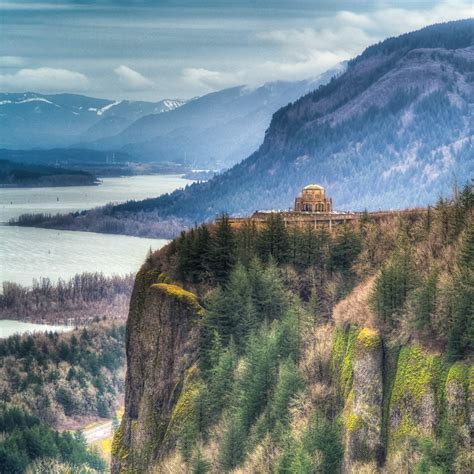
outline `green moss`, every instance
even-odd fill
[[[435,435],[423,427],[422,420],[418,419],[424,411],[422,405],[425,396],[432,392],[435,397],[435,411],[433,415],[438,420],[442,412],[442,401],[444,397],[444,382],[446,378],[446,367],[439,356],[424,352],[419,346],[401,347],[398,359],[398,363],[390,401],[390,414],[398,413],[399,424],[396,428],[391,427],[389,434],[391,447],[409,437],[428,437]]]
[[[467,390],[469,386],[469,369],[468,365],[462,362],[455,362],[449,370],[446,383],[449,384],[449,383],[458,382]]]
[[[158,277],[158,282],[161,283],[170,284],[172,283],[172,279],[168,277],[164,272],[160,273]]]
[[[461,389],[462,393],[462,400],[451,399],[446,400],[451,404],[447,408],[448,418],[450,422],[459,425],[463,425],[468,423],[469,416],[470,390],[470,375],[473,371],[473,366],[462,362],[455,362],[450,368],[446,378],[445,391],[447,394],[451,390]]]
[[[172,297],[179,301],[184,303],[198,310],[201,308],[198,302],[197,298],[195,294],[184,289],[179,286],[173,284],[165,283],[152,284],[151,288],[159,291],[163,293],[168,296]]]
[[[357,335],[359,331],[356,326],[352,326],[347,329],[343,330],[336,328],[334,332],[331,359],[331,368],[333,379],[337,386],[337,390],[344,399],[347,398],[352,387],[353,373],[353,359],[355,344],[357,339]]]
[[[203,385],[199,377],[197,368],[194,366],[187,371],[183,385],[183,388],[175,405],[172,412],[164,439],[166,439],[173,435],[179,435],[183,428],[188,425],[193,423],[197,416],[196,410],[198,398],[200,395]]]
[[[128,452],[124,445],[125,420],[125,418],[123,418],[119,427],[115,432],[113,437],[111,450],[111,454],[114,459],[125,461],[128,457]]]
[[[421,348],[417,346],[411,347],[404,347],[400,350],[396,376],[391,399],[392,404],[396,404],[404,397],[409,397],[414,403],[420,403],[425,395],[427,394],[438,371],[439,361],[439,357],[424,353]]]
[[[342,364],[345,354],[345,333],[343,329],[336,327],[333,333],[332,347],[331,356],[331,370],[333,375],[338,373]]]
[[[381,347],[381,339],[379,335],[375,330],[368,328],[363,328],[357,335],[356,347],[357,351],[365,352],[377,349]]]
[[[366,425],[360,416],[354,415],[352,411],[350,411],[347,418],[346,423],[346,430],[349,432],[357,431],[361,429]]]

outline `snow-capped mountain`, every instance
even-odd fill
[[[185,101],[167,99],[156,103],[124,100],[118,101],[94,98],[80,95],[68,94],[45,95],[32,92],[24,93],[0,93],[0,147],[13,148],[53,147],[66,146],[82,141],[91,141],[119,133],[135,121],[146,115],[167,112],[183,105]]]

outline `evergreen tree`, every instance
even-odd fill
[[[259,318],[264,321],[270,322],[274,319],[280,319],[288,306],[288,297],[282,281],[279,268],[274,260],[271,257],[266,267],[261,273],[253,274],[251,278],[253,278],[253,297]]]
[[[447,353],[450,360],[456,360],[461,358],[468,353],[474,350],[474,220],[472,220],[466,229],[463,236],[457,258],[456,273],[454,284],[456,291],[453,303],[453,320],[448,335]]]
[[[227,279],[235,263],[236,259],[235,251],[236,247],[235,237],[229,221],[229,216],[223,213],[217,222],[215,231],[212,237],[210,253],[210,268],[214,278],[217,283],[224,283]]]
[[[415,285],[415,274],[412,265],[412,256],[411,247],[406,239],[402,239],[397,250],[389,261],[382,269],[375,283],[371,301],[374,310],[381,322],[391,325],[394,321],[394,316],[402,310],[408,295]]]
[[[417,329],[421,330],[430,328],[431,321],[436,309],[436,299],[438,275],[437,269],[434,269],[422,283],[415,293],[414,311],[415,321],[415,325]]]
[[[283,423],[288,423],[288,410],[290,401],[295,395],[304,385],[304,381],[302,377],[299,373],[295,364],[291,358],[288,358],[285,362],[280,365],[279,371],[278,380],[270,407],[270,416],[271,424],[270,429],[277,421]]]
[[[271,213],[266,221],[264,229],[260,233],[258,241],[258,249],[260,258],[265,262],[271,257],[278,263],[286,263],[288,260],[289,240],[289,236],[282,218],[279,214]]]
[[[230,419],[221,442],[219,457],[221,467],[225,471],[230,471],[239,465],[243,460],[245,456],[245,447],[246,431],[241,419],[236,414]]]
[[[228,313],[228,317],[232,318],[232,333],[238,346],[244,343],[246,337],[249,332],[256,327],[257,323],[256,315],[256,311],[253,299],[251,283],[246,270],[244,266],[239,262],[234,268],[231,273],[225,289],[225,297],[227,301],[226,305]]]
[[[239,230],[237,234],[237,238],[238,258],[245,266],[249,266],[249,265],[252,260],[257,254],[257,249],[258,231],[254,221],[249,222],[245,222]]]
[[[336,236],[332,245],[331,252],[331,266],[333,270],[344,272],[347,272],[354,263],[362,248],[360,236],[349,226],[343,225],[340,232]]]

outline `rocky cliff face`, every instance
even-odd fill
[[[195,295],[175,285],[160,283],[156,284],[152,275],[140,272],[137,276],[132,296],[126,336],[127,362],[125,405],[125,413],[120,427],[115,435],[112,450],[112,472],[142,472],[159,460],[163,453],[172,448],[174,443],[172,433],[169,426],[173,418],[173,410],[182,391],[186,372],[195,363],[199,320],[201,311]]]
[[[460,443],[468,452],[473,423],[473,401],[474,373],[472,365],[464,362],[458,362],[450,366],[442,356],[430,353],[417,345],[387,348],[388,343],[374,329],[350,327],[343,329],[336,327],[333,337],[331,365],[332,371],[332,381],[339,393],[341,403],[344,407],[342,411],[342,433],[344,448],[343,473],[374,472],[410,472],[414,455],[410,445],[414,439],[434,444],[441,427],[455,426],[462,439]],[[466,459],[458,466],[453,466],[453,472],[463,472],[472,460]]]
[[[359,462],[369,463],[375,466],[381,459],[382,440],[381,436],[382,428],[383,383],[382,372],[382,344],[380,336],[373,330],[365,328],[358,333],[355,343],[353,361],[353,385],[347,399],[344,411],[345,425],[345,437],[344,464],[346,472],[358,472],[357,466]]]
[[[438,443],[440,427],[456,426],[461,448],[469,454],[470,434],[473,428],[473,367],[466,361],[450,365],[441,355],[432,353],[417,345],[399,346],[383,337],[374,329],[354,325],[333,326],[331,347],[329,388],[337,397],[324,399],[318,408],[329,411],[340,421],[343,452],[342,472],[349,474],[363,472],[409,472],[420,460],[420,451],[413,450],[413,442]],[[143,271],[138,274],[133,292],[127,328],[127,352],[126,405],[124,419],[114,438],[112,453],[112,472],[162,472],[159,467],[179,451],[177,441],[183,439],[183,428],[192,417],[198,395],[203,389],[203,382],[196,367],[200,318],[204,313],[194,294],[176,285],[157,282],[156,274]],[[463,472],[472,460],[467,456],[459,459],[452,472]],[[187,465],[179,462],[180,469]]]

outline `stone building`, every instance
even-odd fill
[[[296,198],[295,201],[294,212],[309,212],[328,213],[332,212],[332,199],[325,196],[325,191],[322,186],[315,184],[311,184],[304,187],[302,191],[301,196]]]
[[[325,190],[322,186],[315,184],[311,184],[304,187],[300,196],[295,199],[295,204],[293,209],[285,210],[263,210],[255,211],[250,217],[230,217],[229,221],[232,227],[238,228],[245,224],[250,222],[254,224],[259,228],[265,226],[269,218],[273,214],[278,214],[282,219],[286,227],[313,228],[327,228],[331,231],[334,227],[345,223],[356,222],[366,213],[358,212],[333,210],[332,205],[332,199],[325,196]],[[370,212],[365,215],[375,220],[389,219],[395,216],[405,215],[408,219],[411,214],[418,214],[426,211],[422,209],[408,209],[397,211],[382,211]]]

